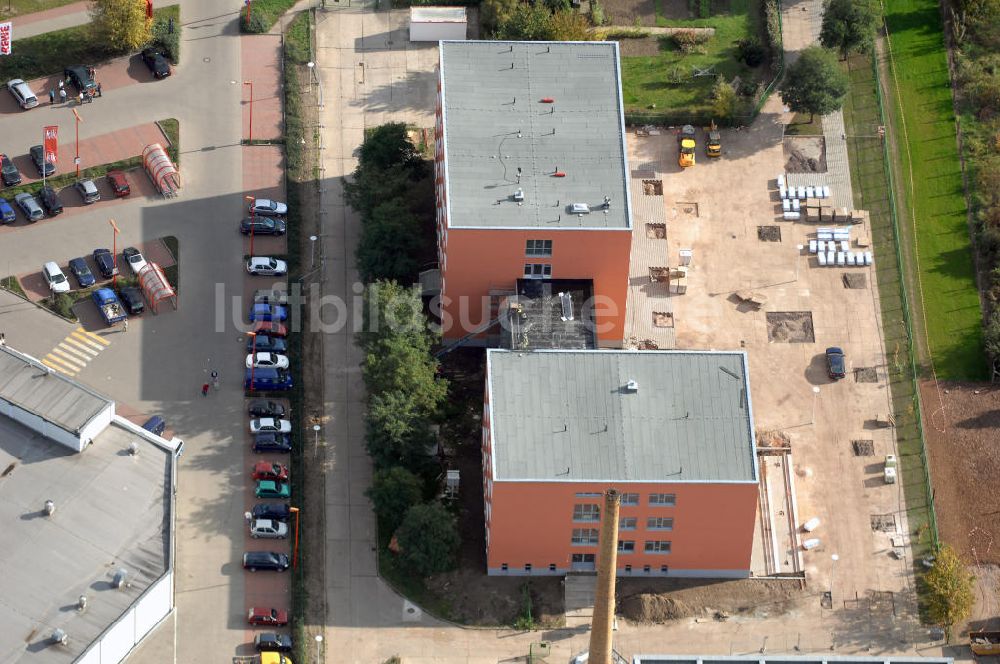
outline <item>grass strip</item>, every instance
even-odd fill
[[[246,3],[241,7],[240,18],[240,28],[242,32],[255,34],[266,33],[271,29],[284,13],[293,7],[297,0],[253,0],[250,4],[250,18],[248,22],[246,12]]]
[[[8,291],[25,299],[27,299],[26,293],[18,280],[15,276],[10,276],[0,279],[0,288]]]

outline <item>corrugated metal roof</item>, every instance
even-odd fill
[[[447,41],[441,43],[441,70],[449,225],[455,227],[627,229],[631,228],[617,42],[537,42]],[[582,215],[569,214],[568,207],[575,203],[587,203],[593,211]],[[517,190],[523,191],[524,201],[513,200]],[[605,197],[611,201],[605,210]]]
[[[410,22],[450,23],[463,23],[467,22],[466,7],[432,7],[424,6],[422,7],[411,7],[410,12]]]
[[[74,435],[94,417],[112,402],[86,387],[46,367],[32,358],[6,346],[0,346],[0,397],[29,411]]]
[[[493,456],[497,480],[598,481],[755,481],[757,477],[746,357],[744,352],[676,351],[551,351],[517,352],[489,350],[488,359]],[[632,379],[639,385],[635,391],[625,387]]]

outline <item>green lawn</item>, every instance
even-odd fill
[[[661,53],[651,56],[626,56],[622,58],[622,91],[626,111],[649,111],[654,103],[656,112],[675,112],[690,117],[709,116],[709,95],[716,76],[693,77],[693,66],[703,70],[714,66],[713,73],[731,80],[738,75],[745,81],[752,81],[757,76],[768,74],[766,64],[752,70],[736,60],[737,49],[735,42],[756,32],[756,23],[748,8],[748,0],[733,0],[730,13],[717,15],[707,19],[673,20],[657,17],[657,24],[674,27],[714,27],[716,31],[712,40],[706,45],[705,53],[685,53],[674,47],[668,37],[661,40]]]
[[[913,214],[898,221],[915,240],[916,260],[922,290],[912,296],[922,298],[931,358],[938,377],[947,380],[984,380],[986,367],[982,347],[980,298],[977,288],[956,139],[956,133],[939,6],[935,0],[886,0],[885,7],[902,118],[905,122],[906,135],[899,134],[903,181],[899,184],[906,192]]]
[[[77,0],[0,0],[0,20],[5,20],[9,18],[42,11],[70,4]]]

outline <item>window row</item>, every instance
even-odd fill
[[[529,573],[533,571],[533,565],[528,563],[523,566],[524,571]],[[548,565],[548,570],[551,572],[557,572],[557,566],[554,562]],[[634,567],[630,564],[626,564],[623,569],[627,573],[631,573]],[[669,567],[666,565],[661,565],[659,569],[660,572],[665,574],[669,571]],[[501,571],[505,572],[509,571],[509,567],[508,563],[501,563]],[[645,573],[650,573],[652,569],[651,565],[644,565],[642,571]]]
[[[648,505],[653,506],[669,506],[671,507],[676,505],[676,495],[672,493],[653,493],[648,495]],[[640,504],[640,494],[636,493],[621,493],[621,506],[636,506]],[[602,496],[598,493],[586,493],[583,492],[575,494],[577,498],[594,498]]]
[[[573,522],[600,522],[600,513],[599,506],[594,504],[575,504],[573,512]],[[645,526],[647,530],[672,530],[674,519],[671,517],[647,517]],[[620,517],[619,524],[619,530],[636,530],[638,526],[638,517]]]
[[[597,546],[599,538],[599,530],[586,528],[584,529],[573,529],[570,543],[574,546]],[[671,549],[671,542],[666,540],[645,540],[643,549],[644,553],[666,554],[670,553]],[[618,551],[621,553],[631,553],[635,552],[636,540],[619,540],[618,545]]]

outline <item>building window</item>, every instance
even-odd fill
[[[536,240],[528,239],[526,245],[526,256],[548,257],[552,255],[552,240]]]
[[[635,530],[637,527],[637,517],[624,517],[620,519],[619,530]]]
[[[671,542],[662,540],[646,540],[644,549],[646,553],[661,554],[669,554],[671,550]]]
[[[573,529],[571,542],[573,546],[590,546],[597,545],[598,541],[598,529]]]
[[[621,495],[621,505],[634,506],[639,504],[639,493],[625,493]]]
[[[508,564],[506,563],[502,563],[501,566],[501,571],[506,572],[508,571]]]
[[[618,552],[625,554],[630,553],[634,553],[635,549],[635,541],[629,540],[618,540]]]
[[[595,504],[575,504],[573,510],[573,521],[580,522],[596,522],[600,520],[600,514],[599,505]]]
[[[643,568],[643,572],[646,573],[650,573],[651,569],[650,565],[644,565]]]
[[[603,494],[596,492],[579,492],[574,495],[578,498],[600,498]]]
[[[524,266],[524,278],[529,279],[542,279],[551,277],[551,264],[535,263],[526,263]]]
[[[676,498],[675,494],[659,493],[655,493],[649,495],[649,504],[652,506],[675,506],[676,502]]]
[[[524,569],[526,573],[530,573],[532,570],[532,564],[529,563],[524,565]]]
[[[630,574],[632,571],[632,565],[630,564],[626,564],[625,567],[625,572]]]
[[[647,520],[647,530],[662,530],[669,531],[673,529],[673,518],[665,517],[649,517]]]
[[[669,568],[668,567],[667,565],[661,565],[660,570],[660,572],[665,574],[667,573]]]
[[[557,569],[557,565],[553,563],[551,564],[549,564],[549,571],[551,572],[555,572]]]

